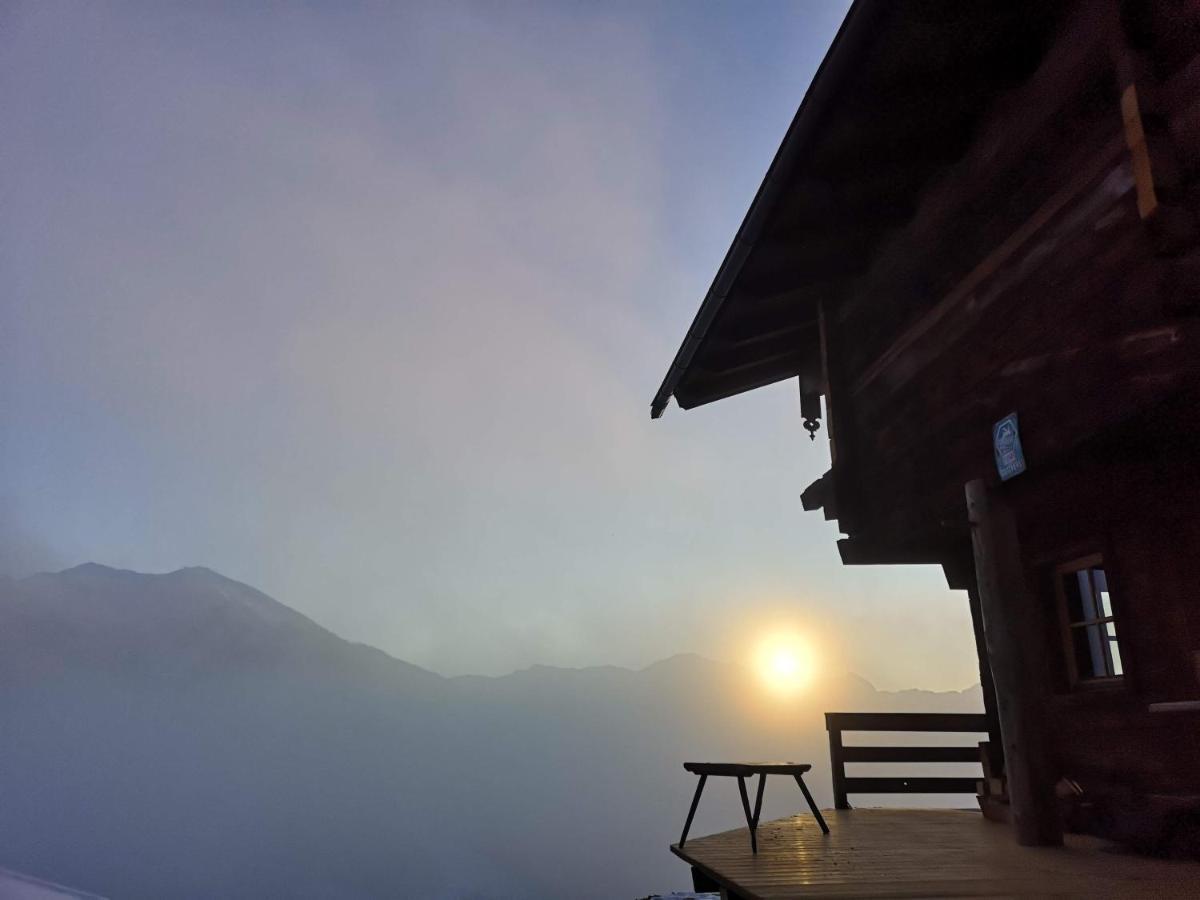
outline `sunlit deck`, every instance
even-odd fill
[[[825,813],[832,833],[825,837],[808,814],[760,824],[757,856],[752,855],[746,828],[689,840],[682,850],[674,844],[671,851],[734,896],[750,900],[802,897],[865,897],[870,898],[1055,896],[1189,898],[1200,896],[1200,863],[1171,862],[1129,854],[1097,838],[1068,835],[1065,848],[1026,848],[1017,846],[1009,827],[984,820],[978,812],[967,810],[907,810],[859,809]]]

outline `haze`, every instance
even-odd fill
[[[261,588],[339,634],[444,674],[499,674],[534,664],[643,666],[681,651],[741,662],[765,631],[801,631],[828,670],[857,672],[882,688],[962,689],[978,679],[965,597],[947,591],[940,571],[841,568],[829,523],[800,511],[799,492],[829,467],[825,437],[807,441],[791,382],[651,424],[648,404],[843,14],[846,3],[556,5],[202,6],[11,3],[0,15],[0,151],[6,164],[0,226],[0,428],[0,571],[16,577],[91,560],[146,572],[202,565]]]

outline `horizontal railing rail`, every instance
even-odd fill
[[[844,746],[842,732],[988,733],[988,724],[985,714],[925,713],[826,713],[835,806],[839,809],[851,809],[847,795],[857,793],[976,793],[979,777],[868,777],[846,776],[845,763],[981,763],[979,746]]]

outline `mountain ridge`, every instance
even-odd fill
[[[179,581],[191,581],[216,588],[226,587],[268,609],[285,612],[283,618],[316,630],[348,647],[418,670],[426,676],[452,682],[493,682],[505,679],[521,680],[542,677],[578,677],[586,675],[600,675],[618,678],[635,675],[675,675],[691,673],[714,666],[746,669],[742,664],[684,651],[636,667],[607,664],[580,666],[561,666],[537,663],[501,675],[467,674],[446,676],[401,658],[373,644],[345,638],[283,602],[260,590],[223,574],[207,566],[187,566],[160,573],[142,572],[89,561],[54,572],[41,572],[18,579],[0,577],[0,591],[28,584],[44,584],[55,578],[77,582],[81,579],[102,579],[127,585],[141,581],[168,587]],[[879,689],[868,678],[847,670],[832,677],[858,682],[872,691],[886,695],[964,694],[980,690],[978,682],[963,689],[936,690],[923,688]],[[6,597],[0,593],[0,617]]]

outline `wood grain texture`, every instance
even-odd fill
[[[861,809],[826,813],[831,833],[825,837],[807,815],[778,820],[758,826],[758,856],[751,854],[745,828],[691,840],[683,850],[673,845],[672,852],[726,888],[750,900],[821,897],[904,898],[919,897],[1076,896],[1138,898],[1195,898],[1200,887],[1200,864],[1168,861],[1126,854],[1098,839],[1070,834],[1061,848],[1027,848],[1017,846],[1009,827],[984,820],[977,811]]]

